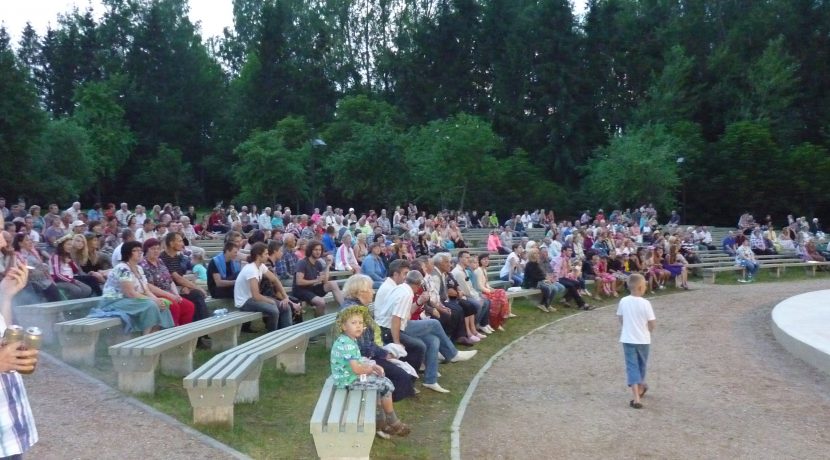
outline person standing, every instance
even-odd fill
[[[620,341],[623,346],[627,380],[627,384],[631,389],[633,397],[629,404],[630,408],[639,409],[643,407],[640,400],[646,393],[649,386],[645,383],[648,357],[650,349],[651,335],[655,327],[655,316],[650,302],[642,297],[646,289],[646,280],[641,274],[632,274],[628,282],[628,287],[631,294],[621,299],[618,306],[617,313],[621,327]]]

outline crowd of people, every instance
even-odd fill
[[[333,207],[298,215],[278,204],[259,211],[256,206],[218,206],[200,219],[192,206],[186,212],[171,204],[151,208],[96,204],[85,212],[78,201],[62,212],[53,203],[43,215],[40,208],[19,203],[8,209],[0,198],[0,209],[6,221],[3,236],[7,244],[0,259],[0,274],[12,273],[15,267],[28,266],[28,283],[12,301],[17,304],[101,296],[89,316],[122,318],[126,330],[145,334],[209,317],[206,298],[230,298],[238,310],[263,312],[267,332],[287,327],[302,320],[304,302],[318,315],[326,313],[329,296],[342,312],[337,322],[343,333],[332,351],[332,372],[338,386],[378,385],[383,403],[380,436],[405,435],[410,429],[396,417],[391,403],[416,393],[415,379],[422,371],[424,388],[443,393],[450,391],[439,383],[438,363],[464,361],[475,355],[474,345],[504,328],[513,314],[506,296],[509,289],[539,289],[542,294],[537,309],[547,313],[566,306],[591,311],[591,299],[619,296],[633,275],[643,280],[645,292],[663,289],[673,280],[677,288],[688,289],[689,264],[699,261],[696,251],[716,249],[707,227],[683,227],[675,211],[661,227],[650,204],[630,210],[583,212],[577,220],[556,220],[553,211],[537,210],[514,214],[502,223],[494,212],[441,212],[431,215],[413,205],[362,213]],[[804,219],[794,219],[778,234],[770,223],[759,225],[744,215],[737,230],[725,239],[721,247],[754,274],[754,255],[801,248],[806,257],[825,257],[815,243],[824,240],[817,219],[811,229]],[[472,227],[489,229],[485,248],[470,248],[464,232]],[[192,243],[200,239],[223,239],[222,251],[205,261],[203,249]],[[342,287],[332,276],[334,270],[350,276]],[[201,337],[197,346],[210,347],[210,337]],[[534,241],[528,234],[531,229],[541,229]],[[500,267],[489,268],[498,254]],[[498,269],[498,283],[489,275]]]

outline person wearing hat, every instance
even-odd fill
[[[84,222],[80,220],[75,220],[71,225],[71,231],[75,234],[83,234],[87,229],[87,224]]]

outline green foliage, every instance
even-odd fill
[[[29,191],[41,200],[64,202],[75,200],[96,181],[93,172],[94,162],[90,152],[89,138],[86,131],[71,120],[63,119],[48,122],[37,146],[33,149],[29,163],[24,174],[37,186]]]
[[[422,127],[412,131],[406,150],[406,160],[411,170],[411,175],[418,201],[435,206],[464,209],[468,195],[476,206],[485,203],[475,203],[478,193],[489,188],[498,177],[499,162],[495,155],[502,147],[501,141],[495,134],[488,123],[480,118],[465,114],[460,114],[445,120],[433,121]]]
[[[240,191],[239,202],[271,203],[277,202],[292,203],[305,198],[309,190],[305,165],[309,160],[310,142],[293,149],[288,148],[278,129],[255,133],[247,140],[238,146],[234,152],[239,160],[233,168],[233,178]]]
[[[661,125],[649,125],[613,138],[608,146],[597,149],[587,165],[587,176],[583,185],[583,193],[590,198],[592,207],[601,207],[609,204],[619,208],[629,207],[643,203],[653,203],[656,209],[664,213],[674,207],[676,194],[680,185],[677,166],[677,151],[682,148],[682,142]]]
[[[815,215],[817,211],[830,209],[830,198],[826,192],[830,189],[830,153],[826,147],[805,143],[792,149],[788,156],[785,168],[787,174],[792,180],[792,196],[797,197],[792,204],[792,212],[803,215]]]
[[[142,161],[131,179],[131,183],[134,190],[140,190],[144,193],[142,200],[155,203],[170,202],[181,204],[186,203],[185,198],[191,200],[201,195],[198,185],[194,180],[191,165],[184,161],[182,152],[163,143],[162,142],[154,154]],[[149,188],[148,184],[153,184]]]

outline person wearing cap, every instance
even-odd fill
[[[77,234],[83,234],[87,229],[87,224],[80,220],[76,220],[74,221],[73,221],[70,227],[72,233]]]

